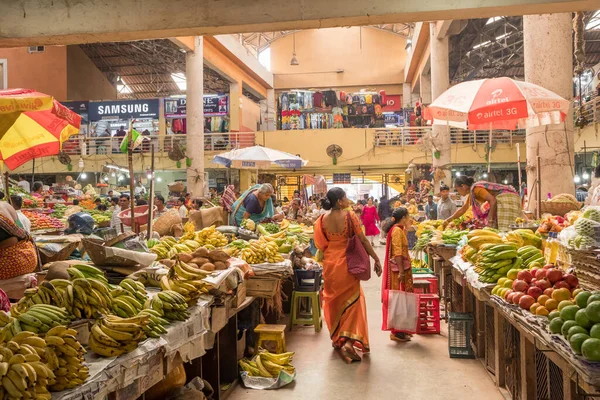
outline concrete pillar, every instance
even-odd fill
[[[420,97],[423,104],[427,105],[432,102],[432,93],[431,89],[432,79],[431,75],[427,75],[421,74],[420,79]]]
[[[569,100],[572,98],[573,50],[571,13],[560,14],[523,16],[524,34],[524,56],[525,80],[548,89]],[[574,194],[574,146],[572,113],[568,113],[564,123],[527,129],[526,138],[527,177],[530,210],[537,209],[536,183],[537,167],[537,154],[541,157],[540,163],[541,183],[541,196],[544,201],[548,193],[554,195],[562,193]]]
[[[403,95],[402,108],[411,108],[413,107],[412,100],[412,93],[411,84],[410,82],[407,82],[403,83]]]
[[[240,193],[242,193],[248,189],[256,184],[257,180],[257,176],[256,171],[252,170],[240,170],[239,172],[240,182],[239,181],[240,187]]]
[[[187,168],[187,190],[191,193],[193,198],[196,198],[204,195],[204,143],[203,86],[203,37],[198,36],[194,38],[195,46],[194,52],[188,52],[186,58],[186,70],[187,128],[187,139],[186,150],[187,156],[192,159],[192,166]]]
[[[229,98],[230,102],[230,124],[229,124],[231,132],[238,132],[241,130],[242,122],[242,106],[241,102],[242,92],[242,82],[234,82],[230,84],[230,94]]]
[[[438,39],[437,22],[430,22],[431,70],[431,92],[433,101],[449,88],[449,58],[448,35]],[[451,187],[451,143],[450,132],[447,126],[432,126],[432,134],[434,143],[436,148],[439,152],[439,158],[433,157],[433,164],[434,170],[439,167],[443,170],[445,177],[443,180],[436,180],[434,183],[435,192],[437,192],[441,182]]]
[[[276,110],[275,107],[275,93],[274,89],[267,89],[267,98],[259,102],[261,113],[261,125],[260,129],[264,131],[272,131],[276,130],[275,123]]]

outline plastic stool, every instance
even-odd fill
[[[257,352],[259,347],[263,347],[262,344],[267,341],[274,341],[276,344],[276,348],[275,353],[278,354],[286,352],[285,333],[286,325],[266,324],[259,324],[254,328],[254,332],[258,334],[255,349]]]
[[[315,332],[319,332],[322,327],[321,312],[321,298],[320,294],[321,286],[321,278],[322,272],[318,270],[304,271],[306,270],[294,270],[295,288],[292,294],[291,304],[290,331],[296,325],[310,325],[314,326]],[[310,299],[310,310],[311,308],[310,318],[301,318],[298,314],[298,303],[301,298],[306,298]]]

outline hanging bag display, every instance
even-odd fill
[[[348,272],[359,280],[369,280],[371,276],[370,259],[359,237],[355,234],[350,213],[347,213],[346,218],[349,237],[347,242],[346,253],[346,259]]]

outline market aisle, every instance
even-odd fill
[[[478,399],[499,400],[503,398],[478,360],[449,359],[446,334],[414,337],[411,343],[394,343],[389,340],[389,332],[381,332],[380,278],[374,278],[363,285],[367,303],[372,354],[365,357],[361,363],[345,364],[337,353],[333,351],[326,326],[317,334],[310,328],[296,328],[293,333],[286,332],[288,349],[296,352],[294,364],[298,372],[296,381],[288,386],[275,391],[256,391],[238,387],[231,396],[231,400],[308,399],[396,399]],[[375,248],[383,262],[384,247],[380,246]],[[443,331],[446,324],[442,322]]]

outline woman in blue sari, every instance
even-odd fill
[[[243,219],[250,219],[257,223],[266,218],[272,218],[275,213],[271,196],[274,194],[274,189],[272,185],[267,183],[268,184],[256,185],[244,192],[235,202],[232,207],[231,221],[230,222],[231,225],[240,226]]]

